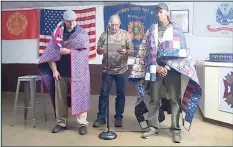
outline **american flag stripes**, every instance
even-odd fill
[[[41,56],[43,53],[49,42],[51,38],[51,36],[54,30],[57,26],[60,21],[62,21],[63,17],[63,12],[66,10],[59,10],[45,9],[41,9],[40,14],[40,27],[39,46],[39,55]],[[89,55],[89,59],[92,59],[96,57],[96,8],[94,7],[92,8],[83,9],[79,10],[72,10],[77,14],[77,18],[76,20],[80,27],[84,28],[86,32],[87,32],[89,36],[90,50]]]

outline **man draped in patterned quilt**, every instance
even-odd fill
[[[138,100],[135,108],[142,102],[145,94],[145,89],[144,85],[145,81],[150,83],[150,99],[148,113],[148,118],[147,115],[144,122],[148,126],[149,130],[142,134],[142,138],[150,138],[150,137],[158,134],[159,126],[159,121],[158,119],[160,103],[160,90],[164,84],[168,91],[167,98],[170,99],[171,111],[172,111],[171,120],[171,129],[174,143],[178,143],[181,142],[181,130],[179,125],[180,111],[182,109],[183,119],[183,126],[189,130],[197,108],[200,99],[201,93],[201,89],[195,69],[193,61],[190,59],[186,44],[185,37],[180,27],[176,25],[168,15],[169,8],[165,3],[161,3],[157,5],[159,9],[158,12],[159,24],[153,24],[148,30],[141,43],[140,48],[133,65],[132,70],[129,76],[129,81],[137,88],[138,92]],[[181,74],[189,78],[189,80],[182,99],[180,98],[181,92],[180,88]]]
[[[83,135],[87,134],[87,127],[88,123],[87,118],[87,112],[90,106],[90,77],[88,60],[89,52],[89,37],[86,31],[82,28],[76,24],[76,20],[77,16],[75,12],[70,10],[64,11],[63,18],[64,20],[58,24],[53,33],[52,38],[49,43],[45,51],[41,57],[38,64],[38,68],[42,75],[43,80],[51,95],[52,102],[54,107],[57,121],[57,125],[53,128],[52,132],[57,133],[63,131],[67,129],[68,111],[67,97],[70,92],[71,98],[71,105],[72,115],[76,117],[79,124],[79,134]]]

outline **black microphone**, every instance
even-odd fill
[[[106,27],[106,30],[109,30],[111,26],[111,23],[108,23]]]

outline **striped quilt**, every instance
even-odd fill
[[[72,115],[77,115],[84,112],[88,112],[90,105],[90,76],[88,60],[89,50],[89,37],[87,33],[82,28],[78,26],[75,28],[75,32],[71,35],[67,41],[62,41],[64,27],[61,21],[57,26],[53,34],[52,33],[52,38],[40,59],[38,64],[38,68],[43,78],[43,81],[48,89],[51,95],[52,102],[55,109],[55,82],[53,78],[52,72],[50,68],[48,63],[52,61],[59,61],[61,57],[60,50],[62,48],[66,48],[71,49],[71,86],[71,105]]]

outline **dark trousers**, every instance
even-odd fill
[[[115,81],[116,89],[116,96],[117,94],[115,105],[115,109],[116,113],[113,117],[117,120],[121,120],[123,117],[124,110],[125,104],[125,91],[126,87],[127,75],[126,73],[115,75],[109,75],[109,78],[107,74],[108,73],[102,73],[102,81],[101,90],[99,98],[99,111],[97,114],[97,119],[100,120],[105,120],[106,116],[107,104],[109,97],[109,92],[111,89],[113,81]],[[108,85],[108,91],[107,88],[107,83]]]

